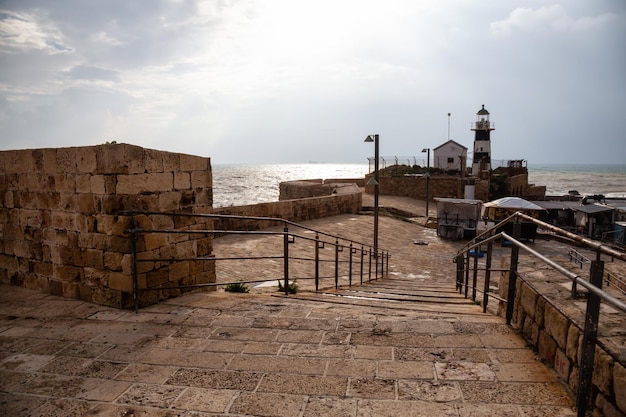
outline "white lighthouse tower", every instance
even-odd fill
[[[496,129],[489,119],[489,113],[485,108],[483,104],[482,107],[477,113],[477,117],[472,129],[475,133],[474,147],[473,152],[472,175],[478,177],[484,172],[488,172],[491,168],[491,151],[490,132]]]

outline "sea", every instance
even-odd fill
[[[362,178],[372,169],[368,164],[349,164],[304,163],[300,164],[216,164],[212,165],[214,207],[226,207],[278,201],[279,195],[279,183],[285,181],[315,179]],[[563,195],[575,190],[582,195],[596,195],[601,194],[607,197],[626,198],[626,165],[580,165],[552,164],[534,165],[528,164],[529,184],[546,185],[546,195]]]

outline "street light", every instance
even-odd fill
[[[378,254],[378,228],[379,206],[379,134],[373,135],[368,135],[364,141],[369,143],[374,142],[375,144],[375,154],[374,175],[373,182],[371,178],[368,182],[368,185],[374,185],[374,252],[377,260]]]
[[[428,223],[429,213],[429,198],[430,170],[430,148],[425,148],[421,151],[422,153],[427,152],[427,170],[425,175],[426,177],[426,223]]]

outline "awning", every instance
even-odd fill
[[[485,207],[491,207],[508,209],[531,210],[545,210],[538,205],[526,200],[519,197],[504,197],[499,199],[488,202],[483,205]]]

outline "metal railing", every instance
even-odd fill
[[[571,281],[573,289],[577,284],[587,289],[588,293],[584,326],[572,322],[583,331],[582,351],[580,356],[578,382],[576,396],[576,406],[579,417],[585,416],[590,403],[595,349],[596,345],[606,347],[597,338],[600,313],[600,303],[604,302],[621,311],[626,313],[626,303],[625,303],[602,290],[604,271],[604,262],[601,257],[603,254],[626,262],[626,254],[605,245],[560,229],[519,212],[516,212],[494,227],[482,233],[463,247],[454,258],[456,265],[456,286],[461,294],[465,289],[465,296],[468,297],[470,287],[472,291],[471,297],[475,302],[478,290],[483,293],[483,312],[487,312],[488,298],[492,297],[506,304],[506,322],[509,326],[513,317],[516,294],[516,280],[525,278],[518,272],[519,254],[522,249]],[[521,220],[535,224],[541,228],[574,241],[596,252],[596,259],[590,261],[590,276],[588,281],[526,245],[518,240],[521,233]],[[500,239],[511,247],[509,268],[504,269],[492,268],[493,242]],[[508,287],[506,300],[490,293],[490,275],[492,271],[508,272]],[[485,255],[484,278],[484,287],[481,291],[477,287],[477,282],[479,267],[478,258]],[[497,232],[502,223],[513,222],[513,232],[511,236],[504,232]],[[487,245],[486,255],[480,249]],[[474,259],[473,266],[469,266],[472,255]],[[614,360],[620,360],[607,350]],[[470,268],[472,272],[472,280],[470,284]]]
[[[346,284],[352,287],[354,278],[358,278],[359,284],[376,279],[383,278],[389,274],[389,251],[380,249],[375,253],[372,245],[345,238],[337,235],[321,231],[293,222],[279,218],[207,214],[171,213],[143,211],[128,211],[121,213],[130,217],[130,227],[126,232],[130,236],[133,289],[133,301],[136,312],[139,306],[139,292],[223,286],[231,284],[248,284],[281,281],[286,295],[289,295],[290,284],[298,280],[315,280],[315,291],[319,291],[321,279],[334,279],[335,288]],[[172,285],[170,281],[164,286],[147,287],[139,285],[139,265],[145,263],[168,265],[177,262],[235,262],[262,261],[275,262],[282,259],[281,276],[257,279],[241,276],[227,282],[219,282],[183,285]],[[276,239],[258,248],[260,253],[256,255],[215,257],[212,253],[207,256],[182,257],[170,256],[152,256],[146,251],[138,251],[137,242],[141,236],[156,235],[183,236],[179,240],[230,235],[262,236]],[[194,220],[200,220],[200,224],[217,219],[275,223],[283,226],[281,230],[226,230],[186,228],[155,228],[145,229],[137,226],[137,216],[166,216],[174,218],[188,218],[187,225],[194,224]],[[295,262],[310,264],[310,268],[304,268],[311,272],[311,276],[294,277],[290,275],[290,264]],[[309,242],[313,253],[309,255],[295,254],[289,248],[299,241]],[[332,275],[321,275],[321,265],[329,264]],[[320,251],[325,248],[333,248],[330,256],[323,257]],[[295,233],[289,228],[305,232]]]

